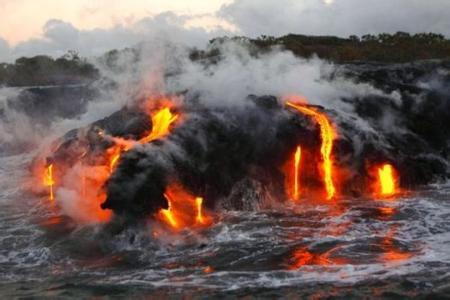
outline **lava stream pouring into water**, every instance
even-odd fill
[[[179,184],[175,183],[171,183],[166,188],[164,196],[168,203],[168,209],[160,209],[157,215],[158,219],[176,231],[186,228],[190,228],[200,226],[209,226],[212,222],[212,217],[204,212],[203,207],[204,202],[202,197],[196,197]]]
[[[394,169],[392,165],[388,164],[384,164],[382,167],[378,168],[378,174],[379,194],[382,196],[391,196],[395,194],[396,192],[396,181],[394,173]]]
[[[162,209],[161,208],[160,213],[174,229],[179,227],[178,223],[175,218],[172,211],[172,201],[168,195],[166,194],[164,194],[164,196],[168,202],[168,208],[166,209]]]
[[[199,197],[198,196],[195,200],[196,202],[197,214],[196,218],[196,222],[199,224],[203,224],[204,222],[203,214],[202,212],[202,208],[203,198]]]
[[[294,155],[294,189],[293,194],[294,200],[298,200],[300,195],[299,186],[299,178],[300,168],[301,152],[301,148],[302,147],[298,146]]]
[[[50,187],[49,188],[49,198],[52,202],[54,200],[53,187],[55,183],[53,177],[53,164],[49,164],[45,170],[44,179],[44,186]]]
[[[331,154],[333,146],[333,141],[335,137],[334,131],[329,121],[325,115],[313,109],[297,104],[290,102],[286,102],[287,105],[308,116],[310,116],[319,124],[321,135],[322,144],[321,145],[321,154],[323,162],[322,168],[323,170],[323,179],[327,195],[328,200],[332,199],[335,195],[336,191],[333,180],[332,173],[333,162],[332,164]]]

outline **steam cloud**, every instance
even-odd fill
[[[192,184],[191,189],[201,192],[204,183],[194,175],[203,158],[216,152],[214,139],[206,128],[214,125],[228,141],[234,137],[225,129],[231,126],[248,138],[241,140],[241,144],[258,145],[262,147],[261,151],[267,150],[266,146],[258,144],[258,140],[268,139],[273,142],[285,145],[274,152],[289,153],[296,142],[308,140],[307,144],[317,145],[317,133],[311,123],[303,119],[303,126],[292,128],[285,115],[275,108],[269,115],[258,107],[267,105],[265,98],[247,97],[251,95],[274,95],[268,103],[289,99],[293,95],[305,97],[310,104],[323,106],[337,128],[339,137],[335,149],[338,164],[348,166],[350,173],[346,177],[363,187],[367,161],[380,162],[384,160],[393,161],[407,174],[403,179],[405,185],[414,185],[428,182],[448,173],[448,164],[440,151],[446,147],[448,138],[444,132],[442,138],[443,144],[432,144],[431,139],[439,139],[439,130],[431,137],[416,131],[417,127],[407,118],[428,118],[439,110],[439,120],[446,122],[447,118],[444,112],[448,112],[448,91],[443,83],[448,76],[448,71],[441,70],[415,79],[410,90],[390,88],[379,84],[376,72],[387,72],[386,79],[391,80],[389,70],[378,70],[374,67],[360,67],[336,66],[315,58],[307,60],[294,57],[291,53],[276,49],[256,57],[251,55],[247,46],[240,43],[230,42],[211,46],[219,48],[220,59],[214,64],[189,60],[189,53],[185,47],[165,42],[160,44],[143,44],[140,49],[139,62],[129,63],[137,58],[124,51],[117,61],[115,67],[120,73],[110,69],[100,61],[97,66],[112,80],[118,84],[114,99],[114,105],[93,102],[81,119],[85,122],[101,115],[106,116],[108,111],[100,106],[117,109],[120,103],[132,107],[135,99],[142,99],[152,95],[183,94],[188,120],[177,129],[162,143],[139,146],[123,155],[121,162],[106,187],[110,198],[105,207],[109,207],[120,213],[133,214],[147,213],[166,206],[162,193],[166,181],[181,167],[187,172],[183,175],[195,177],[184,181]],[[83,219],[79,211],[73,211],[75,198],[68,185],[58,195],[66,214]],[[228,191],[222,193],[219,188],[205,200],[226,197],[227,193],[241,194],[232,189],[237,187],[260,186],[256,183],[242,184],[242,179],[228,174],[233,180],[223,187]],[[289,139],[267,138],[272,131],[285,132]],[[281,176],[273,167],[281,162],[278,160],[272,164],[271,180]],[[253,125],[247,125],[245,116],[250,116],[256,113]],[[374,81],[358,82],[362,72]],[[195,155],[189,152],[193,144],[197,150]],[[235,151],[250,151],[261,158],[258,153],[244,148]],[[435,96],[433,107],[426,101]],[[418,146],[412,150],[404,141]],[[242,159],[239,152],[233,166]],[[353,186],[346,186],[347,191],[355,190]],[[217,178],[217,182],[221,184],[227,180]],[[269,182],[268,178],[258,178],[265,182]],[[66,126],[74,121],[65,121]],[[153,195],[153,199],[148,200],[148,195]],[[420,91],[413,91],[417,87],[421,87]],[[303,131],[303,138],[297,137]],[[241,203],[237,206],[249,206]],[[144,210],[142,205],[149,205]],[[251,101],[258,103],[255,107]]]
[[[336,147],[339,163],[348,165],[355,175],[364,168],[365,156],[376,161],[383,158],[398,162],[401,167],[408,168],[413,178],[406,178],[406,184],[418,184],[423,177],[428,183],[437,173],[441,176],[449,171],[445,151],[448,147],[448,135],[437,128],[449,120],[448,88],[444,83],[448,76],[448,67],[438,68],[436,72],[429,72],[409,83],[410,90],[401,82],[396,86],[388,70],[380,69],[393,84],[393,88],[380,81],[372,67],[360,67],[336,66],[316,58],[307,60],[295,57],[289,52],[277,49],[255,56],[251,55],[247,45],[233,42],[211,45],[219,49],[220,57],[215,63],[190,60],[187,46],[162,39],[140,45],[137,57],[128,51],[121,52],[112,69],[100,60],[94,61],[104,77],[92,86],[99,91],[98,97],[71,119],[57,118],[46,127],[45,135],[36,127],[36,120],[9,107],[6,99],[15,99],[18,90],[1,89],[3,110],[0,126],[0,139],[10,144],[21,141],[39,144],[43,136],[52,139],[70,129],[85,126],[118,110],[123,106],[134,107],[136,99],[142,99],[152,95],[181,94],[194,107],[215,111],[242,111],[249,107],[248,95],[273,95],[280,101],[293,96],[303,96],[310,104],[322,106],[336,125],[340,137]],[[56,193],[65,213],[79,220],[88,220],[89,216],[73,208],[85,205],[76,201],[83,198],[73,195],[78,192],[70,183],[81,167],[77,167],[65,180],[67,184]],[[161,156],[157,146],[140,146],[125,155],[124,161],[142,157],[153,164],[163,161],[162,166],[170,169],[174,162]],[[164,147],[183,164],[191,164],[183,145],[169,138]],[[148,180],[148,173],[136,174],[141,180],[132,180],[133,186],[127,186],[130,195]],[[411,117],[415,120],[425,119],[433,123],[427,132],[418,132],[416,124],[411,124]],[[120,165],[112,180],[120,186],[122,181],[126,186]],[[208,146],[208,137],[199,135],[192,138],[200,145]],[[273,127],[266,125],[265,130],[276,130],[279,123],[275,122]],[[223,114],[224,120],[243,115]],[[418,147],[413,149],[401,141],[408,141]],[[359,80],[362,74],[369,79],[364,82]],[[187,131],[195,129],[195,121],[190,126]],[[439,117],[429,119],[436,112]],[[416,173],[423,168],[423,174]],[[417,63],[416,68],[423,68]]]

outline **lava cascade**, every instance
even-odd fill
[[[48,187],[49,189],[49,198],[52,202],[54,199],[53,187],[55,183],[55,182],[53,178],[53,164],[49,164],[46,168],[45,170],[44,179],[44,186]]]
[[[382,167],[378,168],[378,175],[379,195],[384,197],[393,196],[396,192],[396,182],[394,169],[392,165],[390,164],[384,164]]]
[[[212,218],[211,216],[206,214],[203,210],[203,198],[194,196],[180,185],[177,183],[172,183],[167,186],[164,196],[168,202],[168,209],[161,209],[157,214],[158,219],[162,221],[173,229],[177,230],[187,228],[198,226],[206,226],[211,224]]]
[[[300,187],[299,179],[300,171],[301,151],[301,146],[298,146],[296,149],[294,156],[294,179],[293,194],[293,198],[295,201],[299,200],[300,192]]]
[[[333,146],[333,142],[335,138],[335,134],[332,126],[327,117],[323,114],[319,112],[314,109],[306,107],[305,106],[290,102],[287,102],[286,104],[301,113],[311,117],[319,124],[321,136],[321,150],[322,161],[323,179],[327,195],[327,199],[330,200],[335,196],[336,190],[333,180],[333,162],[331,158],[331,154]]]

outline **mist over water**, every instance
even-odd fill
[[[53,141],[67,131],[84,126],[109,115],[125,105],[131,106],[136,98],[149,95],[182,93],[185,98],[198,98],[201,104],[210,107],[231,107],[244,105],[243,101],[249,94],[274,95],[280,98],[296,95],[306,98],[311,104],[324,106],[335,125],[350,124],[359,130],[351,139],[353,147],[363,153],[364,144],[375,139],[381,147],[390,146],[389,134],[404,134],[408,127],[395,126],[402,122],[394,109],[386,109],[381,121],[373,122],[357,114],[357,107],[345,99],[361,99],[367,96],[382,97],[389,103],[385,107],[397,107],[404,99],[400,90],[391,91],[341,75],[341,70],[332,64],[316,59],[306,60],[296,58],[287,52],[276,50],[256,58],[239,45],[228,44],[223,46],[223,57],[217,64],[192,63],[181,47],[151,47],[135,68],[126,68],[130,63],[126,56],[120,58],[124,72],[102,71],[117,84],[113,89],[96,82],[92,87],[98,90],[97,96],[71,117],[55,116],[51,122],[10,107],[7,100],[13,101],[19,97],[20,89],[0,89],[0,139],[3,146],[0,150],[0,294],[4,297],[61,297],[74,298],[110,295],[119,297],[150,296],[156,297],[183,296],[196,297],[253,295],[271,297],[360,297],[368,293],[382,297],[442,297],[447,296],[450,267],[450,185],[442,181],[403,193],[394,199],[376,199],[372,197],[343,197],[331,203],[310,199],[294,203],[280,203],[268,209],[251,206],[245,211],[225,210],[220,212],[212,226],[201,229],[188,229],[174,233],[150,218],[144,225],[132,226],[117,234],[111,234],[104,224],[87,224],[77,221],[75,208],[62,204],[61,199],[51,202],[44,187],[37,194],[35,175],[31,172],[35,158],[48,151]],[[440,76],[420,80],[420,85],[446,93]],[[253,201],[250,195],[243,194],[243,201]],[[418,96],[414,101],[425,101]]]

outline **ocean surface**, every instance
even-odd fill
[[[327,204],[302,203],[282,205],[278,208],[266,211],[224,212],[211,227],[198,231],[187,230],[176,234],[167,233],[155,237],[156,223],[143,228],[131,228],[117,235],[107,233],[102,224],[81,226],[61,214],[57,207],[44,195],[38,196],[30,192],[28,184],[31,175],[29,169],[34,153],[9,155],[0,156],[0,298],[90,298],[106,296],[121,298],[206,298],[216,296],[241,297],[245,296],[266,297],[308,298],[313,299],[375,297],[393,299],[412,297],[436,299],[450,297],[450,184],[435,184],[420,191],[408,192],[396,199],[382,200],[365,198],[343,199]]]

